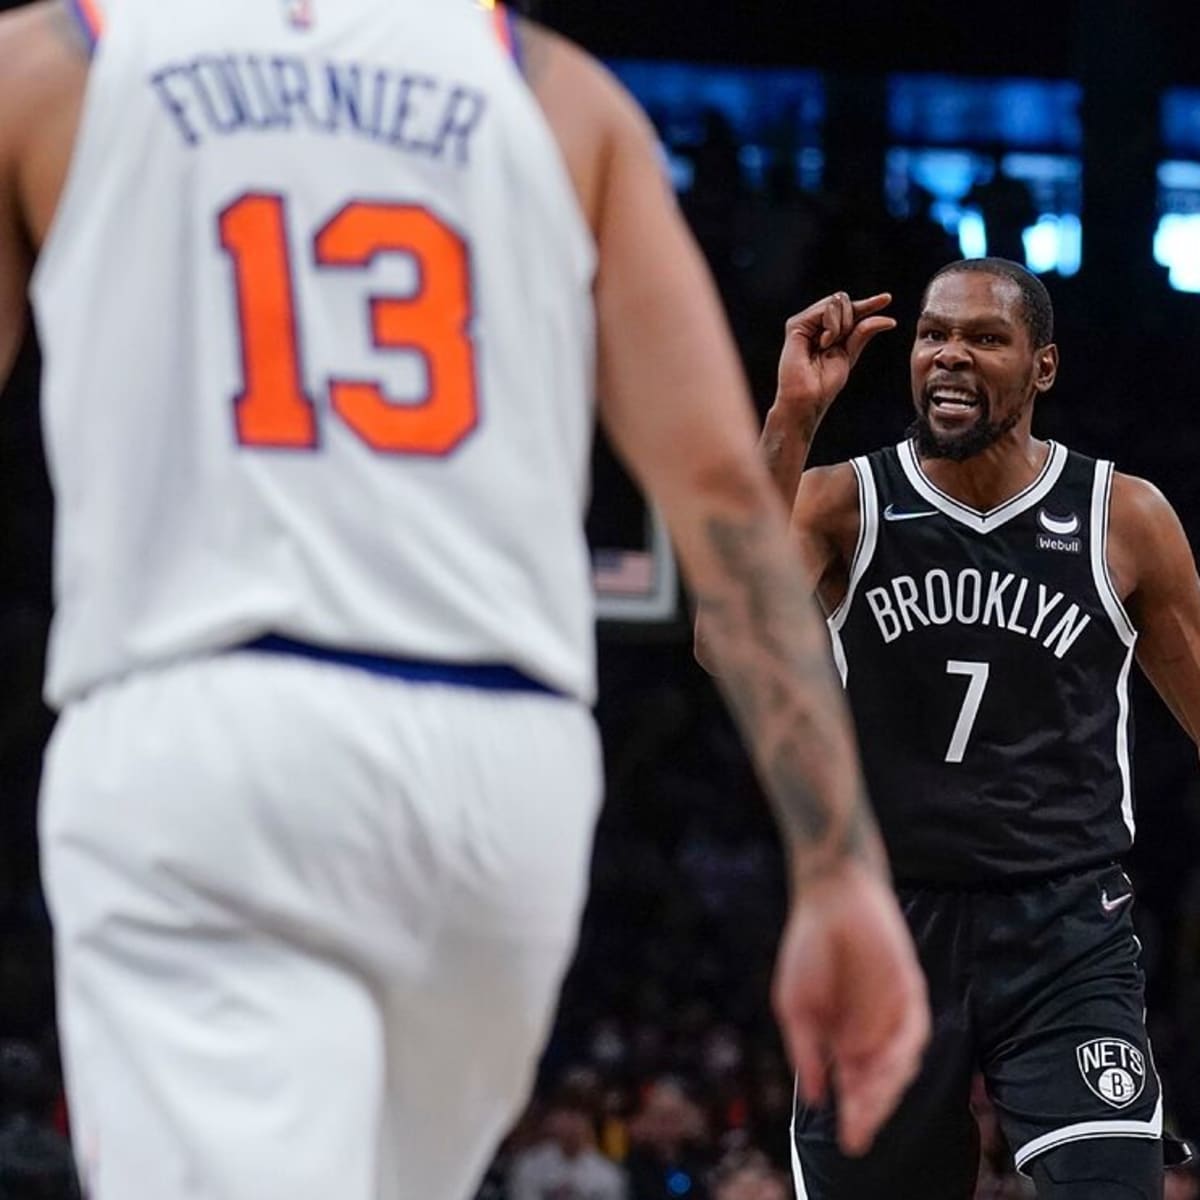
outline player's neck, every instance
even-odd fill
[[[941,490],[962,503],[980,512],[986,512],[1001,505],[1033,483],[1045,466],[1050,450],[1049,443],[1033,437],[1028,429],[1017,428],[1011,431],[985,450],[961,462],[943,458],[923,458],[921,465],[926,476]]]

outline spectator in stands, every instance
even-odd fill
[[[710,1200],[705,1180],[710,1163],[707,1148],[707,1132],[701,1110],[689,1097],[679,1081],[668,1077],[651,1084],[630,1127],[633,1147],[626,1162],[633,1200]]]
[[[789,1200],[791,1192],[784,1178],[761,1152],[751,1151],[727,1157],[715,1170],[712,1185],[712,1200]]]
[[[760,1064],[756,1072],[756,1079],[750,1093],[749,1130],[752,1143],[764,1150],[777,1168],[790,1168],[790,1130],[793,1102],[793,1082],[782,1055],[760,1054]]]
[[[593,1115],[587,1104],[567,1094],[548,1109],[542,1127],[544,1140],[514,1156],[509,1175],[508,1200],[627,1200],[628,1188],[624,1172],[597,1150]]]
[[[993,167],[990,177],[974,185],[965,199],[966,206],[980,209],[985,223],[988,254],[1020,262],[1025,262],[1024,230],[1037,222],[1038,211],[1028,187],[1024,182],[1006,173],[1003,168],[1004,147],[994,146],[989,148]]]

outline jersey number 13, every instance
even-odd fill
[[[475,351],[470,335],[472,302],[469,254],[466,244],[447,224],[425,208],[385,202],[352,201],[340,209],[314,234],[313,243],[316,271],[363,270],[379,255],[398,252],[416,259],[419,285],[411,297],[371,296],[368,313],[373,342],[377,350],[418,352],[425,360],[427,381],[424,395],[409,403],[391,401],[378,381],[333,376],[327,384],[332,412],[373,450],[391,454],[445,455],[473,431],[478,421]],[[317,411],[303,384],[297,329],[297,302],[288,237],[286,198],[278,194],[243,194],[219,215],[220,241],[233,261],[243,368],[243,388],[234,401],[238,441],[246,447],[311,450],[319,443]]]

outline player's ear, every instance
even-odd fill
[[[1052,343],[1039,349],[1035,354],[1035,389],[1040,393],[1048,392],[1054,384],[1057,374],[1059,363],[1059,354],[1057,345]]]

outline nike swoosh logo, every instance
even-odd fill
[[[886,521],[896,521],[913,520],[937,515],[937,510],[896,511],[893,504],[887,504],[883,514]]]
[[[1110,900],[1105,889],[1101,896],[1101,904],[1103,909],[1107,912],[1111,912],[1115,911],[1133,898],[1132,893],[1127,893],[1116,897]]]

